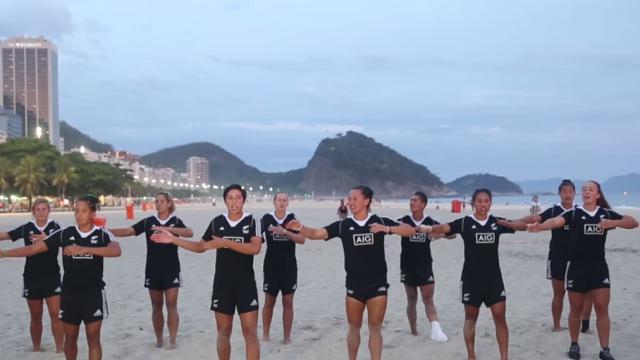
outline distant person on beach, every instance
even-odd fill
[[[263,267],[264,277],[263,290],[265,294],[265,302],[262,313],[263,327],[263,339],[269,342],[270,330],[275,303],[279,292],[282,292],[284,344],[289,344],[291,340],[291,333],[294,315],[293,306],[293,299],[297,286],[297,263],[295,254],[296,244],[304,244],[305,237],[293,231],[286,229],[286,223],[296,219],[295,214],[288,212],[289,196],[283,192],[277,192],[273,199],[274,211],[263,216],[260,223],[260,227],[267,246]]]
[[[227,212],[214,218],[207,227],[201,241],[191,241],[178,237],[166,230],[161,230],[150,237],[154,242],[166,244],[170,243],[197,253],[202,253],[208,250],[216,250],[215,270],[210,310],[214,311],[217,328],[217,354],[219,359],[227,360],[231,359],[231,346],[230,339],[235,311],[238,312],[245,342],[245,352],[247,360],[256,360],[260,358],[260,348],[257,333],[259,303],[253,267],[253,257],[260,252],[262,240],[257,234],[256,222],[252,214],[245,213],[243,209],[247,195],[246,191],[237,183],[225,188],[223,194]]]
[[[42,241],[36,241],[33,245],[6,251],[0,251],[0,257],[27,257],[36,256],[58,248],[63,248],[63,259],[64,275],[62,283],[61,305],[60,318],[63,322],[64,334],[64,350],[66,359],[73,360],[77,358],[77,341],[79,336],[80,324],[84,322],[89,351],[89,359],[98,360],[102,358],[102,349],[100,339],[102,320],[108,317],[108,309],[104,287],[103,274],[103,262],[105,257],[118,257],[122,254],[118,243],[111,240],[111,235],[106,231],[94,225],[93,221],[98,207],[98,199],[93,196],[84,196],[75,202],[74,216],[77,224],[55,232]]]
[[[426,233],[418,233],[409,237],[402,237],[401,242],[402,249],[400,262],[401,272],[401,281],[404,285],[407,298],[407,315],[412,335],[418,335],[417,324],[417,312],[418,288],[424,305],[427,318],[431,325],[430,338],[435,341],[444,342],[448,340],[440,325],[434,301],[435,280],[432,265],[432,259],[430,245],[431,239]],[[410,214],[398,219],[398,222],[406,224],[417,229],[422,225],[436,225],[440,223],[424,213],[428,200],[425,193],[418,191],[409,199]]]
[[[597,327],[601,350],[598,357],[603,360],[613,360],[609,347],[610,323],[608,308],[610,300],[610,288],[611,280],[607,263],[605,257],[605,246],[608,230],[616,228],[631,229],[638,226],[638,222],[633,217],[626,215],[621,215],[611,209],[601,189],[600,184],[595,181],[588,181],[582,185],[582,193],[583,205],[542,222],[529,225],[529,231],[536,232],[563,228],[567,224],[571,232],[569,250],[569,259],[566,271],[566,289],[569,295],[570,310],[569,317],[569,328],[571,343],[568,355],[571,359],[581,359],[578,341],[580,330],[580,323],[586,296],[591,296],[597,319]]]
[[[143,219],[128,228],[109,229],[114,236],[121,237],[137,236],[143,233],[145,234],[147,249],[144,286],[148,289],[152,307],[152,322],[156,338],[156,347],[162,348],[164,341],[163,335],[165,320],[163,309],[166,302],[167,314],[167,327],[169,332],[170,348],[175,348],[179,323],[179,315],[177,307],[179,290],[182,284],[181,268],[178,253],[178,247],[173,244],[160,244],[152,241],[151,236],[157,231],[166,230],[177,236],[186,237],[193,237],[193,230],[187,227],[181,219],[174,215],[176,208],[172,196],[167,192],[158,192],[155,197],[155,207],[158,213]]]
[[[541,210],[541,203],[540,205],[539,199],[537,195],[533,195],[530,208],[530,212],[532,215],[537,214],[539,214]]]
[[[390,219],[370,213],[370,207],[373,197],[373,192],[368,186],[356,186],[349,193],[348,204],[352,215],[346,219],[337,221],[323,228],[313,228],[305,226],[298,220],[289,221],[286,229],[298,231],[307,238],[311,240],[329,240],[336,237],[340,238],[343,246],[346,275],[346,299],[345,306],[349,327],[347,339],[348,356],[350,360],[356,359],[360,344],[360,334],[365,308],[368,312],[369,340],[370,357],[374,360],[380,360],[382,353],[383,343],[381,330],[387,303],[387,296],[388,284],[384,245],[385,235],[396,234],[409,237],[414,235],[415,231],[410,225],[400,224]]]
[[[41,341],[43,330],[42,316],[45,302],[47,306],[49,316],[51,320],[51,329],[54,339],[57,353],[63,352],[63,342],[64,336],[63,325],[59,318],[61,286],[60,270],[58,260],[58,248],[56,247],[44,253],[26,258],[23,275],[23,287],[22,296],[26,299],[31,319],[30,324],[30,332],[34,352],[41,352]],[[48,201],[42,198],[37,198],[32,205],[32,214],[34,219],[8,232],[0,232],[0,240],[10,240],[14,242],[23,239],[25,246],[31,246],[44,240],[48,236],[61,228],[59,224],[49,218],[51,208]]]
[[[497,223],[502,219],[489,214],[492,201],[491,192],[487,189],[478,189],[473,193],[472,202],[474,211],[473,215],[462,217],[447,224],[437,225],[421,225],[421,232],[435,234],[440,237],[444,234],[460,234],[464,242],[464,262],[461,279],[460,291],[460,298],[465,310],[465,321],[463,330],[465,342],[469,359],[476,359],[475,352],[475,330],[480,308],[483,303],[490,308],[496,329],[496,334],[501,360],[508,360],[508,329],[506,319],[506,294],[499,262],[498,253],[499,240],[501,235],[514,233],[516,229],[504,226]],[[516,230],[525,230],[527,225],[521,224]]]
[[[346,205],[345,206],[345,201],[344,199],[340,199],[340,204],[337,210],[337,214],[340,220],[344,220],[348,215],[348,209]]]

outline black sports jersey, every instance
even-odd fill
[[[64,289],[67,288],[79,289],[84,288],[103,288],[105,284],[103,281],[103,257],[90,254],[84,254],[73,256],[63,256],[63,261],[64,275],[62,284]],[[79,246],[88,247],[106,247],[111,241],[111,235],[103,229],[96,226],[88,233],[84,233],[80,232],[77,226],[71,226],[54,233],[45,240],[49,249],[62,248],[75,244]]]
[[[570,224],[568,223],[562,228],[552,230],[552,236],[549,245],[550,253],[559,256],[568,257],[571,233]],[[541,217],[541,223],[549,219],[563,214],[564,212],[572,210],[574,207],[565,210],[561,205],[556,204],[538,215]]]
[[[432,259],[430,245],[431,240],[429,238],[426,233],[417,233],[410,237],[402,237],[401,240],[402,247],[401,254],[401,260],[400,265],[401,269],[406,270],[426,267],[432,263]],[[415,221],[411,215],[407,215],[397,220],[413,227],[421,225],[436,225],[440,223],[427,216],[419,221]]]
[[[500,235],[504,233],[514,233],[516,230],[499,225],[497,221],[503,219],[490,215],[485,221],[479,221],[472,216],[468,216],[455,220],[449,224],[452,233],[460,234],[463,238],[465,250],[465,259],[463,267],[462,278],[468,282],[471,279],[481,279],[488,273],[500,273],[498,250]]]
[[[263,236],[263,241],[267,243],[267,248],[264,261],[265,270],[271,266],[296,266],[296,260],[295,256],[296,244],[288,237],[284,235],[279,235],[267,230],[271,226],[275,227],[280,226],[284,227],[289,222],[295,219],[295,215],[293,213],[289,213],[281,220],[276,219],[275,214],[271,213],[263,215],[260,225]]]
[[[377,286],[382,286],[387,284],[387,267],[385,258],[384,243],[385,233],[372,233],[369,228],[372,224],[377,223],[389,226],[396,226],[399,224],[391,219],[374,215],[370,215],[365,221],[358,221],[351,217],[333,223],[324,228],[328,235],[327,240],[337,237],[341,239],[344,252],[344,263],[346,274],[346,286],[351,289],[370,287]]]
[[[50,248],[47,252],[39,254],[26,258],[23,275],[24,283],[30,287],[42,284],[47,284],[60,281],[60,268],[58,262],[58,248]],[[31,221],[7,233],[13,242],[23,238],[25,246],[34,245],[30,238],[34,234],[42,234],[49,235],[60,229],[60,224],[50,219],[47,224],[42,228],[37,227],[35,223]]]
[[[615,220],[623,219],[621,215],[612,210],[599,207],[593,212],[587,212],[584,208],[580,207],[573,210],[565,212],[562,216],[564,217],[566,224],[570,224],[573,233],[571,239],[569,250],[569,260],[574,261],[584,260],[589,261],[605,259],[605,244],[608,231],[601,228],[597,225],[604,219]]]
[[[147,250],[146,265],[146,273],[148,274],[156,269],[160,269],[167,270],[171,272],[180,272],[180,266],[177,246],[173,244],[164,244],[151,241],[151,237],[154,233],[153,226],[159,226],[181,228],[187,228],[182,220],[174,215],[163,221],[154,215],[141,220],[132,226],[136,236],[144,232],[146,237]]]
[[[216,259],[214,281],[214,288],[221,287],[246,286],[255,282],[253,267],[253,255],[247,255],[225,248],[221,248],[216,251]],[[228,219],[227,215],[220,215],[214,218],[206,230],[202,238],[205,242],[212,240],[214,236],[241,243],[250,243],[252,237],[256,236],[256,224],[252,214],[244,214],[240,220],[236,221],[232,221]]]

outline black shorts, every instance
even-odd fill
[[[569,291],[584,293],[590,292],[592,290],[603,288],[610,288],[610,277],[608,267],[606,261],[598,262],[574,262],[568,261],[566,269],[565,289]]]
[[[431,263],[429,265],[422,268],[414,269],[401,269],[401,282],[408,286],[414,287],[418,287],[435,283],[434,276]]]
[[[506,301],[506,294],[503,281],[501,277],[497,276],[489,281],[485,280],[479,281],[477,279],[461,280],[460,287],[460,301],[464,304],[479,307],[484,303],[487,308],[495,304]]]
[[[57,296],[61,294],[61,285],[59,281],[47,284],[29,285],[25,283],[23,289],[22,294],[23,298],[30,300],[40,300],[48,298],[53,296]]]
[[[105,290],[100,288],[86,289],[67,289],[65,288],[61,296],[61,309],[59,318],[66,323],[76,325],[80,325],[82,322],[87,323],[102,320],[108,317],[108,308]]]
[[[546,278],[550,280],[554,280],[563,281],[565,280],[566,266],[568,261],[567,257],[560,255],[554,255],[550,253],[547,262],[547,267]]]
[[[387,296],[388,292],[389,284],[384,284],[384,285],[368,287],[364,288],[352,288],[347,287],[347,292],[346,296],[352,298],[361,302],[365,303],[369,300],[381,296]]]
[[[212,296],[212,300],[210,309],[215,312],[231,315],[235,314],[236,308],[239,315],[240,314],[259,310],[259,303],[257,290],[255,282],[253,284],[246,286],[218,287],[214,286]]]
[[[162,271],[146,272],[145,277],[145,281],[144,286],[151,290],[156,290],[160,291],[174,288],[178,288],[182,286],[182,281],[181,274],[179,270],[169,270],[167,271]]]
[[[284,295],[293,294],[297,288],[297,268],[294,266],[287,269],[271,270],[267,268],[264,272],[263,291],[266,293],[275,297],[280,291]]]

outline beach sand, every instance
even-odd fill
[[[155,349],[148,291],[143,286],[146,248],[143,236],[119,239],[123,253],[121,258],[105,260],[105,278],[110,317],[102,323],[103,354],[105,359],[216,359],[214,314],[209,310],[215,257],[215,252],[196,254],[181,250],[180,255],[184,284],[179,297],[180,325],[177,350]],[[282,307],[277,304],[271,330],[271,343],[260,342],[263,359],[346,359],[345,277],[340,239],[328,241],[310,241],[297,247],[298,271],[298,288],[294,301],[295,317],[291,345],[282,345]],[[405,313],[406,298],[399,274],[400,240],[396,235],[386,238],[386,252],[390,289],[383,331],[384,341],[383,357],[389,359],[466,359],[466,353],[462,333],[464,313],[459,300],[459,282],[463,259],[463,246],[460,236],[452,240],[443,239],[432,243],[436,289],[435,299],[441,323],[450,340],[444,344],[429,340],[429,328],[421,303],[417,304],[420,336],[411,336]],[[551,332],[552,322],[550,311],[551,285],[545,277],[549,232],[541,234],[520,233],[501,237],[500,258],[507,295],[507,319],[510,331],[510,359],[564,359],[570,341],[567,329],[558,333]],[[612,353],[619,359],[636,359],[640,350],[640,283],[637,278],[640,271],[640,229],[611,231],[607,243],[607,255],[612,281],[612,299],[610,307]],[[23,259],[0,259],[0,339],[1,359],[44,360],[65,358],[55,353],[47,316],[43,338],[44,353],[30,353],[29,316],[25,301],[21,298]],[[320,227],[335,221],[337,202],[292,202],[290,208],[306,225]],[[498,351],[490,310],[482,308],[476,331],[476,350],[478,359],[498,359]],[[199,238],[211,219],[224,211],[221,203],[215,208],[207,205],[179,207],[177,213]],[[579,337],[584,359],[596,359],[599,348],[596,332]],[[408,212],[408,204],[390,203],[375,206],[373,210],[379,215],[396,218]],[[244,344],[237,316],[232,337],[232,359],[244,359]],[[30,219],[28,214],[0,214],[0,229],[5,232]],[[134,223],[125,219],[124,210],[101,211],[109,227],[124,227]],[[513,218],[528,214],[526,207],[501,207],[494,208],[493,214]],[[447,209],[430,209],[426,212],[441,223],[461,216],[451,212]],[[265,247],[255,259],[254,267],[262,306],[262,265]],[[270,203],[248,204],[247,209],[258,217],[271,210]],[[359,358],[369,359],[366,324],[363,328]],[[51,217],[66,226],[73,223],[73,213],[54,213]],[[79,359],[87,358],[86,340],[82,332],[79,342]],[[640,210],[625,209],[620,212],[640,218]],[[136,220],[154,213],[136,209]],[[7,249],[19,245],[3,240],[0,248]],[[566,326],[568,306],[566,299],[562,324]],[[595,313],[592,317],[592,329],[595,329]],[[262,334],[260,318],[258,332]]]

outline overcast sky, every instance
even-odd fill
[[[25,34],[45,35],[59,47],[60,117],[95,138],[140,154],[194,141],[212,141],[265,172],[304,167],[321,139],[349,129],[362,132],[429,168],[447,181],[472,172],[491,172],[516,180],[564,177],[605,179],[610,176],[640,171],[640,1],[576,1],[472,1],[280,0],[172,1],[0,0],[0,37]]]

